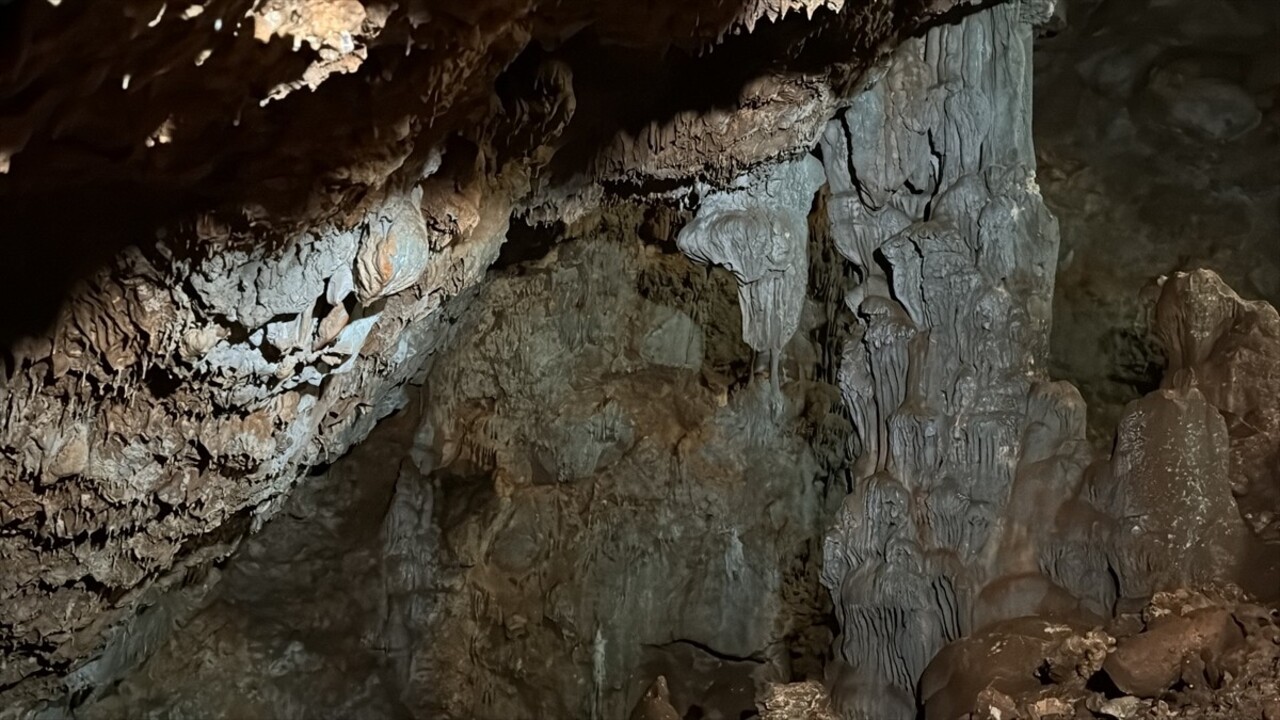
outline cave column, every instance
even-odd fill
[[[1031,31],[1026,9],[1016,1],[988,9],[904,43],[827,126],[820,147],[831,192],[829,220],[839,252],[856,267],[861,282],[845,300],[857,319],[855,335],[843,349],[840,386],[855,427],[852,489],[825,541],[824,582],[831,592],[842,631],[837,643],[834,697],[847,718],[915,718],[916,681],[940,646],[968,630],[978,596],[1007,566],[1000,549],[1004,510],[1014,490],[1031,395],[1044,370],[1058,237],[1036,185],[1030,123]]]

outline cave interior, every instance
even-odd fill
[[[1280,720],[1280,3],[1269,0],[271,0],[0,0],[0,302],[0,553],[0,720],[312,720]]]

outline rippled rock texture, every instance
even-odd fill
[[[973,618],[1036,612],[1036,596],[1050,590],[1034,555],[1053,516],[1033,495],[1067,498],[1078,481],[1076,449],[1083,428],[1082,405],[1072,391],[1049,384],[1044,371],[1057,232],[1036,188],[1030,133],[1030,27],[1017,6],[1001,7],[902,45],[877,82],[828,125],[821,146],[831,190],[828,212],[838,250],[858,271],[861,283],[844,300],[858,317],[855,337],[844,347],[839,380],[857,442],[851,486],[825,546],[823,579],[833,595],[843,634],[838,642],[834,700],[848,718],[914,718],[917,680],[938,649],[972,629]]]

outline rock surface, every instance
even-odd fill
[[[1265,238],[1273,222],[1268,16],[1246,0],[1150,7],[1161,39],[1095,30],[1130,17],[1113,1],[1075,5],[1086,21],[1030,0],[975,7],[947,2],[700,2],[640,8],[587,2],[397,3],[320,0],[92,5],[0,3],[9,64],[0,76],[0,201],[15,229],[44,228],[52,241],[18,243],[0,285],[33,307],[3,326],[0,441],[0,717],[687,718],[804,717],[873,720],[967,717],[1267,717],[1276,688],[1276,616],[1239,596],[1177,590],[1233,583],[1256,595],[1280,595],[1280,320],[1273,306],[1241,299],[1213,272],[1172,273],[1131,301],[1089,305],[1090,293],[1169,268],[1142,261],[1159,229],[1189,217],[1170,243],[1199,252],[1224,238],[1262,258],[1247,281],[1266,285]],[[1085,141],[1048,122],[1048,204],[1069,215],[1064,245],[1039,190],[1031,138],[1032,33],[1057,27],[1041,77],[1070,69],[1075,113],[1115,121]],[[1190,157],[1146,196],[1115,191],[1133,170],[1095,153],[1125,146],[1147,171]],[[1128,222],[1143,241],[1098,249]],[[129,39],[105,48],[86,39],[114,29]],[[1088,193],[1063,172],[1085,158]],[[1051,367],[1082,381],[1084,392],[1050,378]],[[1051,335],[1054,298],[1068,311]],[[1239,277],[1249,260],[1221,264]]]
[[[77,717],[219,717],[230,711],[277,717],[395,717],[401,707],[418,716],[446,718],[664,717],[667,706],[679,716],[735,717],[754,708],[757,686],[819,672],[829,641],[815,559],[837,450],[814,439],[843,437],[833,369],[819,366],[825,319],[813,299],[781,365],[788,374],[775,397],[772,382],[753,377],[752,351],[743,341],[735,277],[689,263],[669,238],[657,246],[636,240],[644,208],[620,207],[535,259],[508,266],[468,300],[403,413],[379,426],[357,450],[292,494],[281,514],[237,552],[212,594],[184,604],[182,624],[156,630],[154,655],[113,690],[78,706]],[[232,686],[247,704],[231,707],[216,697]],[[656,677],[664,677],[660,694],[645,701]]]
[[[809,681],[784,685],[770,685],[763,691],[758,703],[761,720],[838,720],[838,716],[830,709],[830,701],[826,691],[820,683]]]
[[[0,272],[2,298],[27,310],[5,315],[0,445],[0,704],[14,708],[43,697],[99,692],[150,650],[134,641],[130,618],[160,601],[166,589],[230,552],[244,533],[260,527],[309,469],[331,462],[407,401],[403,388],[440,344],[444,303],[480,281],[505,239],[511,216],[568,222],[597,208],[606,189],[627,194],[646,183],[726,183],[759,163],[802,154],[812,146],[839,92],[888,44],[948,9],[948,3],[679,3],[650,10],[594,3],[387,3],[321,0],[215,0],[179,8],[149,0],[105,4],[31,1],[0,5],[5,44],[0,82],[0,192],[6,236],[49,239],[13,243]],[[708,108],[702,88],[723,88]],[[683,333],[678,318],[663,333]],[[657,352],[677,349],[659,337]]]
[[[821,145],[831,191],[829,219],[839,253],[857,269],[859,284],[844,300],[858,317],[854,339],[845,345],[838,382],[858,440],[848,495],[825,542],[823,573],[843,632],[837,646],[841,670],[832,699],[846,718],[914,718],[917,680],[940,647],[970,631],[985,590],[1011,573],[1037,572],[1034,559],[1000,553],[1006,509],[1025,484],[1043,482],[1019,466],[1070,450],[1079,425],[1070,396],[1042,390],[1057,234],[1035,186],[1029,114],[1031,28],[1015,5],[992,10],[905,43],[868,89],[828,126]],[[1036,605],[1023,603],[1008,610],[1016,615],[1035,612]],[[1024,436],[1037,426],[1045,430],[1024,448]],[[1019,553],[1034,552],[1024,537]]]
[[[1203,267],[1213,270],[1244,297],[1280,305],[1280,59],[1275,42],[1280,25],[1276,4],[1267,0],[1069,0],[1062,26],[1036,41],[1035,128],[1040,183],[1047,203],[1062,223],[1051,359],[1053,373],[1077,384],[1088,404],[1092,440],[1105,446],[1127,403],[1147,393],[1159,383],[1160,349],[1150,338],[1150,318],[1140,289],[1156,277]]]
[[[1267,720],[1280,690],[1280,608],[1243,601],[1238,590],[1158,593],[1140,613],[1120,616],[1106,626],[1090,628],[1029,619],[1005,621],[947,647],[931,664],[921,685],[930,691],[925,704],[927,720],[988,720],[995,708],[1003,720],[1049,720],[1053,718],[1113,718],[1117,720],[1150,720],[1161,718]]]

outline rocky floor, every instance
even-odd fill
[[[1121,614],[1104,624],[1092,626],[1061,618],[1026,618],[1003,621],[950,645],[936,657],[922,679],[923,720],[1273,720],[1280,717],[1280,606],[1250,603],[1238,589],[1227,587],[1201,591],[1183,590],[1158,594],[1139,612]],[[808,682],[766,688],[761,697],[762,718],[769,720],[825,720],[836,717],[821,685]]]
[[[1025,619],[1002,622],[948,647],[934,660],[923,681],[926,720],[1064,720],[1078,718],[1109,718],[1115,720],[1174,718],[1229,720],[1280,718],[1280,607],[1249,603],[1237,590],[1202,591],[1183,590],[1157,594],[1141,612],[1121,614],[1105,625],[1092,627],[1050,619]]]

